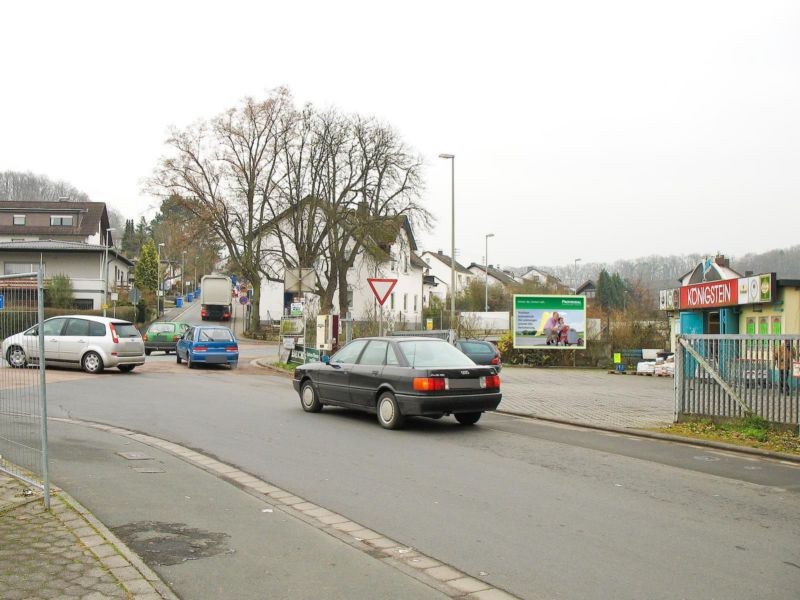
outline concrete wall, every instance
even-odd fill
[[[779,287],[778,292],[778,301],[771,304],[743,306],[739,316],[739,333],[748,334],[748,320],[753,319],[756,334],[763,332],[763,325],[767,325],[767,333],[772,334],[774,319],[779,320],[782,334],[800,334],[800,288]]]

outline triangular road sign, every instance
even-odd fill
[[[398,280],[397,279],[377,278],[368,278],[368,282],[378,302],[381,306],[385,303],[395,286]]]

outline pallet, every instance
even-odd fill
[[[652,373],[640,372],[636,372],[632,374],[634,374],[638,376],[645,376],[666,377],[673,377],[673,375],[666,373]]]
[[[626,375],[629,373],[625,371],[608,370],[608,374]]]

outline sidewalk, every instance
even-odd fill
[[[45,511],[41,491],[33,492],[18,480],[0,474],[0,598],[6,600],[74,597],[95,600],[103,598],[132,598],[136,600],[175,599],[174,594],[112,534],[79,504],[63,492],[57,490],[51,497],[51,511]]]
[[[22,497],[23,484],[3,476],[0,489],[0,597],[4,600],[51,598],[131,598],[139,600],[217,598],[262,599],[371,598],[445,598],[444,594],[391,566],[392,557],[370,546],[361,549],[336,537],[348,535],[330,526],[314,527],[304,518],[292,515],[293,496],[265,484],[249,483],[265,493],[248,492],[239,482],[258,481],[251,477],[237,476],[235,483],[224,479],[237,470],[201,456],[202,465],[191,464],[174,453],[148,445],[108,428],[103,429],[53,420],[50,425],[51,472],[55,483],[69,491],[86,509],[61,491],[53,494],[51,514],[44,510],[41,495]],[[211,472],[216,464],[224,474]]]

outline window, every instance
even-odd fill
[[[99,322],[93,321],[89,321],[89,336],[94,337],[104,337],[106,334],[106,328],[105,324]]]
[[[347,294],[347,303],[349,308],[353,308],[354,293],[352,287],[348,287]]]
[[[11,241],[14,242],[22,242],[26,240],[23,238],[12,238]]]
[[[408,255],[403,254],[403,271],[404,273],[408,273],[408,266],[409,264]]]
[[[399,366],[400,362],[395,350],[393,346],[389,345],[387,350],[386,359],[386,365]]]
[[[201,329],[198,337],[198,341],[223,342],[234,342],[232,334],[228,329]]]
[[[174,333],[174,325],[170,323],[155,323],[149,327],[148,332],[152,334],[165,333]]]
[[[771,335],[781,335],[782,330],[782,326],[781,317],[774,316],[772,319],[772,328]]]
[[[395,308],[395,294],[393,291],[390,296],[390,308],[393,309]]]
[[[60,336],[64,325],[67,319],[63,318],[54,318],[44,322],[43,329],[45,336]]]
[[[403,311],[407,311],[408,309],[408,294],[406,293],[404,293],[403,298]]]
[[[382,341],[371,341],[360,357],[358,364],[363,365],[383,365],[385,360],[388,342]]]
[[[13,225],[18,226],[22,226],[26,225],[26,215],[14,215],[13,218]]]
[[[50,215],[50,226],[61,226],[72,227],[73,223],[74,217],[70,215]]]
[[[410,365],[418,368],[439,367],[443,368],[452,367],[474,367],[475,363],[460,351],[446,342],[435,340],[427,341],[403,341],[398,344]]]
[[[355,340],[341,349],[335,354],[333,356],[330,361],[333,364],[352,364],[356,362],[356,360],[367,342],[366,340]]]
[[[92,310],[94,307],[92,299],[74,299],[73,304],[74,308],[82,310]]]
[[[416,312],[417,312],[418,304],[418,295],[415,294],[413,298],[413,311]]]
[[[119,338],[135,338],[140,336],[139,332],[133,324],[128,322],[113,322],[114,328]]]
[[[90,330],[89,321],[84,319],[70,319],[64,333],[65,336],[88,336]]]
[[[4,262],[4,275],[13,275],[17,274],[30,273],[38,271],[39,267],[38,263],[22,263]]]

